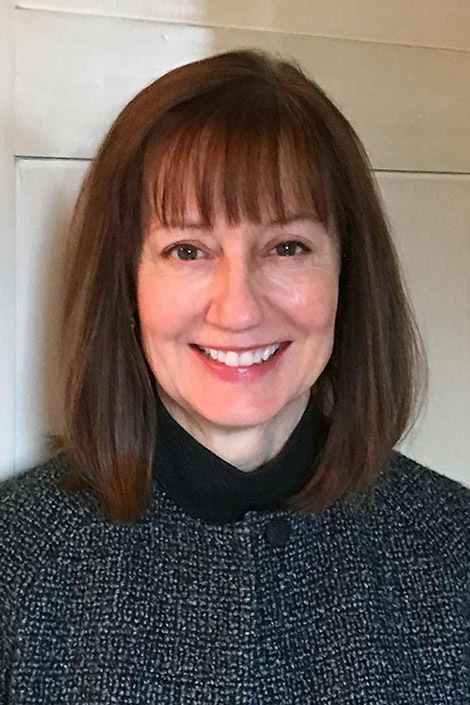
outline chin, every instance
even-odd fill
[[[261,404],[255,405],[241,401],[238,403],[216,403],[197,405],[193,407],[201,417],[216,425],[230,427],[250,427],[259,425],[265,423],[274,417],[283,409],[285,405],[279,403]]]

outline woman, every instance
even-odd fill
[[[1,599],[3,703],[264,703],[414,703],[463,705],[470,699],[468,644],[469,489],[391,450],[413,421],[423,372],[419,341],[400,278],[399,267],[365,154],[349,124],[320,89],[292,64],[247,50],[215,56],[168,73],[141,92],[118,116],[90,169],[76,209],[68,268],[63,331],[66,418],[62,452],[42,466],[8,482],[2,489]]]

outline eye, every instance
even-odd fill
[[[305,254],[311,251],[308,247],[297,241],[285,241],[287,242],[281,243],[274,248],[279,255],[289,257],[294,256],[297,254]],[[300,252],[297,251],[297,248],[300,248]]]
[[[203,258],[204,254],[199,248],[192,244],[188,243],[179,243],[166,250],[164,254],[165,257],[182,261],[192,261]],[[291,257],[311,252],[310,248],[298,241],[286,241],[274,247],[277,254],[283,257]]]
[[[172,247],[165,252],[165,256],[171,258],[175,259],[176,258],[182,261],[191,261],[202,258],[197,256],[197,253],[203,254],[201,250],[195,246],[187,243],[182,243]]]

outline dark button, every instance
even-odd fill
[[[289,539],[290,531],[290,527],[285,518],[274,518],[266,525],[266,535],[267,539],[272,546],[281,547],[286,545]]]

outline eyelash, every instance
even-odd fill
[[[180,249],[184,249],[184,248],[195,251],[197,250],[201,251],[199,248],[189,243],[180,243],[171,247],[163,253],[164,257],[171,258],[171,253]],[[271,249],[276,249],[283,246],[288,245],[294,244],[302,248],[303,252],[297,254],[304,255],[310,253],[311,249],[307,246],[300,242],[295,240],[289,240],[280,243]],[[197,258],[187,260],[176,258],[180,261],[185,262],[195,261],[202,258],[195,257]],[[292,255],[286,255],[286,259],[292,257]]]

